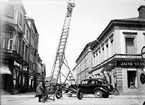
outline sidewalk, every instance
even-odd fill
[[[145,101],[145,95],[110,95],[109,97],[115,98],[119,98],[132,99],[144,99]]]
[[[10,94],[2,94],[1,96],[2,98],[9,97],[35,97],[35,92],[29,92],[25,93],[20,93],[12,95]]]

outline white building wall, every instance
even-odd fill
[[[115,42],[118,42],[116,48],[119,48],[116,50],[118,53],[125,54],[126,52],[125,46],[126,48],[125,41],[125,34],[124,36],[123,32],[135,32],[138,34],[134,36],[136,36],[136,37],[135,41],[136,39],[135,43],[136,45],[135,49],[136,47],[135,51],[136,49],[136,54],[140,54],[141,52],[142,47],[145,45],[145,34],[144,36],[145,31],[135,30],[122,30],[118,31],[118,33],[115,31],[117,34],[114,35],[118,35],[119,38],[120,36],[120,40],[119,40]],[[117,46],[120,46],[120,48],[118,47]],[[117,40],[117,38],[115,39]]]

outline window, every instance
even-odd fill
[[[110,57],[113,56],[114,52],[114,39],[113,38],[114,34],[112,33],[109,38],[110,42],[110,56],[109,54]]]
[[[137,82],[136,71],[127,71],[127,73],[128,79],[127,77],[128,81],[128,88],[133,89],[137,88]]]
[[[100,47],[102,47],[101,59],[101,62],[104,61],[104,44]]]
[[[129,54],[130,53],[131,54],[135,53],[134,48],[134,38],[125,38],[126,44],[126,53]]]
[[[23,58],[25,58],[25,42],[23,40],[22,50]]]
[[[106,45],[106,53],[105,51],[106,55],[106,60],[109,56],[109,52],[108,47],[108,42]]]
[[[95,63],[97,66],[98,62],[98,51],[96,51],[96,58],[95,56],[96,63]]]
[[[5,16],[12,18],[13,18],[14,10],[14,6],[12,5],[8,5],[5,10],[5,14],[4,12]]]
[[[9,50],[13,50],[13,40],[11,38],[8,42],[8,48]]]
[[[3,42],[3,49],[8,49],[8,44],[9,40],[11,37],[10,33],[8,33],[2,32],[2,37],[4,37],[2,44]]]
[[[28,58],[28,47],[29,46],[25,45],[25,59],[27,62]]]
[[[110,48],[111,49],[110,51],[111,57],[113,54],[113,40],[110,40],[111,45]]]
[[[99,62],[97,63],[101,63],[101,51],[99,47],[98,52],[99,50],[99,55],[98,60]]]
[[[21,14],[20,12],[19,21],[20,26],[22,26],[22,12]]]
[[[27,29],[26,39],[28,40],[29,31]]]
[[[17,53],[20,54],[20,38],[18,36],[17,45]]]

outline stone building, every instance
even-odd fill
[[[90,50],[91,45],[96,42],[94,41],[91,42],[86,45],[81,53],[76,60],[76,64],[73,70],[75,72],[76,76],[75,79],[76,77],[76,83],[80,83],[81,80],[88,77],[89,75],[89,71],[92,70],[93,62],[92,61],[93,55],[92,50]]]
[[[1,13],[0,24],[1,22],[0,29],[0,67],[1,71],[0,74],[2,87],[1,88],[5,91],[10,93],[13,94],[20,92],[26,92],[31,90],[35,90],[37,79],[36,80],[37,66],[38,45],[39,36],[33,19],[27,18],[25,9],[21,0],[9,0],[5,2],[3,2],[0,6],[3,8],[0,8]]]
[[[145,88],[145,84],[142,83],[140,77],[141,79],[141,74],[144,74],[144,70],[145,64],[141,56],[141,50],[142,48],[145,44],[145,5],[141,5],[138,9],[139,16],[138,17],[122,19],[115,19],[110,21],[110,22],[98,38],[97,37],[98,42],[94,43],[91,47],[94,57],[93,62],[93,68],[91,72],[90,70],[90,74],[97,78],[98,77],[102,77],[107,79],[109,83],[110,83],[115,87],[116,85],[119,90],[120,94],[145,94],[144,92]]]

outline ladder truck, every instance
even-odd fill
[[[67,10],[63,26],[62,32],[60,37],[59,42],[57,49],[55,58],[52,69],[50,77],[50,84],[53,84],[53,89],[52,93],[49,93],[53,95],[53,99],[54,98],[54,94],[58,100],[59,99],[62,97],[61,81],[61,75],[65,77],[65,79],[69,81],[70,82],[68,78],[70,74],[71,73],[72,73],[68,65],[68,63],[65,63],[65,51],[68,38],[69,34],[69,28],[71,20],[71,16],[72,16],[73,9],[75,6],[75,4],[70,0],[67,3]],[[61,70],[63,65],[64,64],[69,70],[69,71],[67,75],[66,77],[63,73],[63,70]]]

